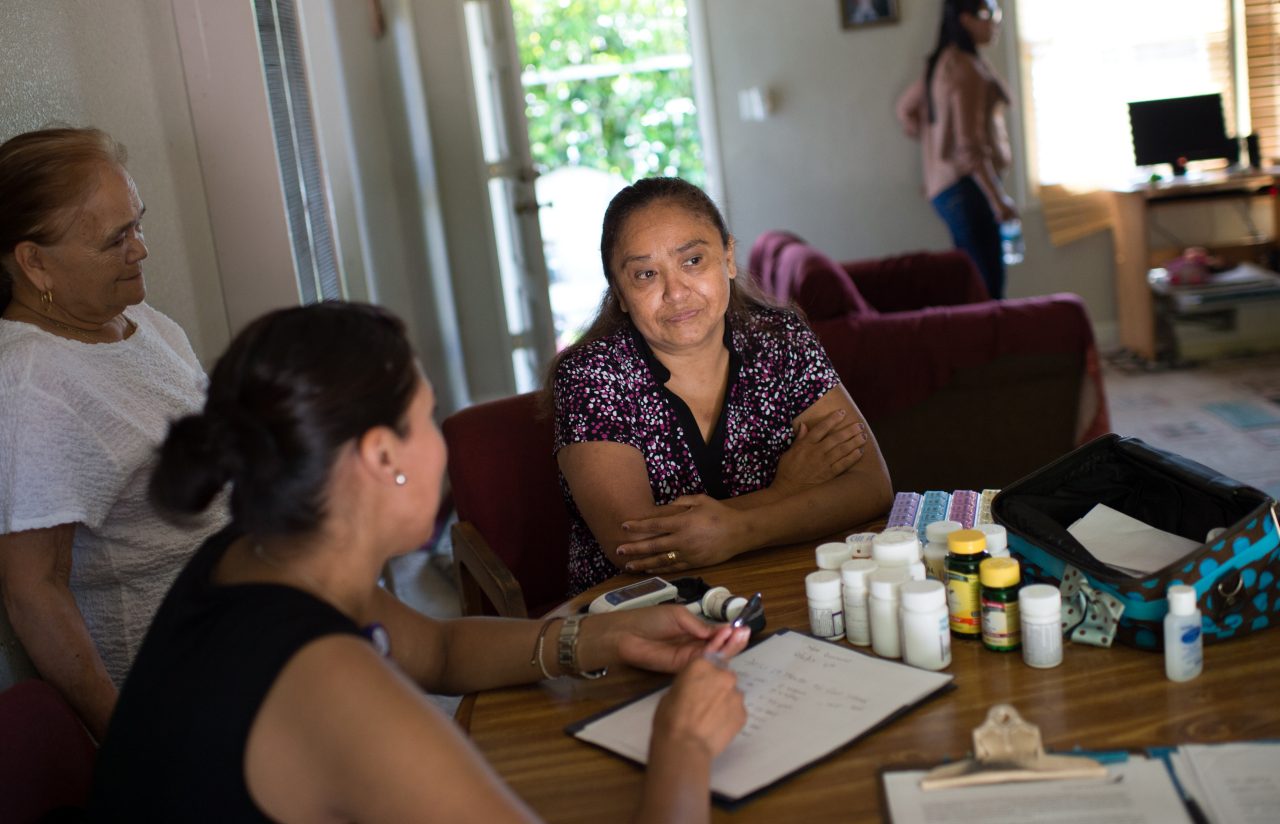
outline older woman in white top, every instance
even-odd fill
[[[97,129],[59,128],[21,134],[0,145],[0,375],[0,592],[12,628],[41,676],[58,686],[95,736],[102,737],[120,686],[161,598],[191,552],[226,520],[218,514],[178,526],[163,520],[147,501],[147,480],[170,421],[202,406],[206,378],[181,328],[146,304],[142,262],[148,255],[140,226],[145,208],[126,169],[124,148]]]

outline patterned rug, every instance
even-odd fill
[[[1135,437],[1198,462],[1280,499],[1280,353],[1243,358],[1223,359],[1188,368],[1170,369],[1150,368],[1115,360],[1103,368],[1113,431]]]

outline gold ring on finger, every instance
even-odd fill
[[[670,551],[665,556],[668,561],[673,563],[677,560],[678,556],[677,551]]]

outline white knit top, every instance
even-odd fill
[[[142,303],[125,312],[138,328],[127,340],[109,344],[89,344],[52,335],[29,323],[0,319],[0,534],[75,523],[70,588],[113,681],[120,686],[162,597],[190,555],[227,520],[225,506],[215,506],[182,527],[164,520],[148,501],[147,486],[170,421],[202,407],[207,380],[181,327],[159,312]]]

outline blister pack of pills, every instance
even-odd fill
[[[931,490],[925,492],[920,504],[915,524],[922,544],[927,542],[926,527],[932,522],[947,519],[951,497],[950,493],[938,490]]]
[[[922,496],[915,492],[897,492],[887,522],[887,527],[915,527],[920,504]]]

